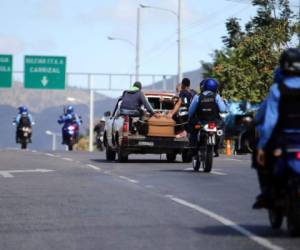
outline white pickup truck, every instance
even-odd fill
[[[110,161],[114,161],[117,157],[118,161],[123,162],[128,160],[128,154],[166,154],[167,160],[171,162],[175,161],[177,154],[182,154],[182,162],[191,162],[192,157],[191,152],[191,148],[187,137],[176,138],[176,136],[147,136],[147,134],[136,132],[131,132],[129,128],[129,116],[120,115],[120,109],[121,99],[116,104],[114,111],[106,123],[104,135],[104,144],[106,148],[106,160]],[[163,114],[172,109],[171,100],[174,95],[175,94],[162,92],[144,92],[145,96],[155,111],[159,112]],[[169,100],[169,102],[161,102],[161,100]]]

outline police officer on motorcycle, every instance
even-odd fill
[[[78,127],[80,126],[82,122],[80,117],[75,113],[73,106],[69,105],[64,111],[64,114],[60,116],[57,122],[60,124],[62,124],[64,123],[62,130],[63,139],[62,144],[65,144],[64,131],[65,126],[66,126],[71,123],[74,123],[78,125]],[[79,131],[75,131],[78,133],[75,135],[76,139],[77,139],[79,135]]]
[[[17,128],[16,131],[16,143],[20,143],[20,128],[22,128],[24,126],[31,128],[34,123],[32,116],[28,111],[27,107],[25,106],[20,106],[18,109],[18,114],[15,119],[14,121],[14,125],[15,123]],[[32,132],[30,132],[28,138],[28,139],[31,144],[31,140]]]
[[[194,97],[191,104],[188,112],[189,118],[190,142],[192,146],[195,146],[197,142],[197,130],[194,129],[194,126],[197,122],[206,123],[213,121],[217,123],[218,127],[222,127],[223,121],[221,117],[220,118],[220,113],[227,113],[227,108],[224,102],[221,97],[217,92],[218,88],[218,81],[212,78],[208,78],[200,83],[200,88],[202,92]],[[218,147],[217,142],[215,149],[215,156],[218,157]]]
[[[258,196],[253,208],[259,208],[268,206],[268,198],[270,198],[268,193],[270,182],[266,182],[266,179],[271,180],[270,176],[273,167],[272,162],[273,157],[271,152],[275,149],[276,145],[284,145],[290,143],[300,143],[300,112],[299,108],[300,102],[300,53],[299,49],[291,48],[284,51],[280,56],[279,63],[280,77],[276,76],[275,83],[271,86],[269,94],[260,111],[260,117],[263,118],[259,128],[260,136],[257,146],[256,161],[256,167],[258,170],[259,176],[264,187],[262,194]],[[266,174],[262,175],[260,173],[262,169],[265,169]]]

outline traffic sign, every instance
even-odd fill
[[[12,85],[12,55],[0,55],[0,87],[6,88],[10,88]]]
[[[48,89],[65,89],[66,57],[41,56],[25,56],[24,65],[25,70],[24,71],[24,88]]]

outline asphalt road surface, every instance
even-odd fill
[[[0,249],[71,249],[130,250],[141,249],[145,250],[162,249],[178,250],[207,249],[229,250],[236,249],[248,250],[270,249],[274,250],[287,249],[299,249],[300,239],[290,238],[286,231],[286,226],[276,232],[269,227],[266,210],[252,210],[251,206],[258,191],[255,171],[250,168],[250,156],[240,156],[228,158],[224,156],[215,159],[213,172],[209,174],[201,172],[197,173],[193,172],[190,164],[184,164],[179,161],[174,163],[167,163],[164,157],[153,155],[131,155],[128,163],[105,162],[104,153],[64,152],[48,152],[9,150],[0,150]]]

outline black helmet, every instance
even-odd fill
[[[141,82],[137,81],[132,85],[135,87],[139,89],[140,91],[142,89],[142,85]]]
[[[300,50],[295,48],[289,48],[289,49],[284,50],[280,57],[279,62],[280,67],[283,72],[284,73],[296,75],[300,75]]]

